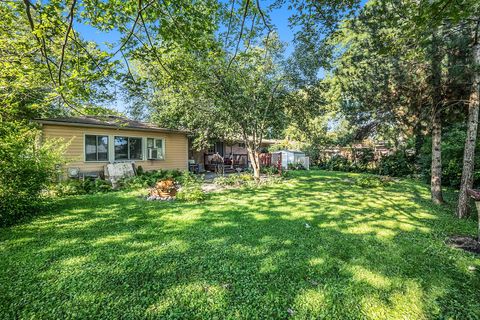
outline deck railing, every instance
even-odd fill
[[[250,162],[248,158],[248,154],[230,154],[223,157],[224,161],[223,162],[224,167],[242,168],[243,169],[249,167]],[[205,169],[207,170],[214,171],[217,166],[221,164],[214,160],[214,153],[204,153],[204,159]],[[260,165],[263,166],[272,166],[272,153],[262,153],[259,155]]]

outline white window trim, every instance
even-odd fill
[[[113,162],[127,162],[144,161],[146,157],[145,153],[144,152],[144,146],[143,148],[144,142],[144,138],[143,136],[131,135],[123,135],[119,134],[121,135],[113,135],[112,143],[113,149]],[[139,159],[115,159],[115,137],[123,137],[128,139],[131,138],[141,138],[142,140],[142,157]],[[128,157],[130,158],[130,150],[128,142],[127,144],[128,148],[127,146]]]
[[[110,163],[144,161],[166,161],[166,137],[143,136],[139,135],[121,134],[115,134],[92,132],[84,132],[83,135],[83,147],[82,145],[83,161],[85,163]],[[140,138],[142,139],[142,159],[131,159],[115,160],[115,137]],[[104,136],[108,137],[108,160],[94,161],[86,160],[86,135],[93,136]],[[162,140],[162,159],[148,159],[148,153],[147,140],[149,138],[157,140]],[[187,149],[187,155],[188,153],[188,147]]]
[[[95,133],[85,132],[83,136],[83,161],[86,163],[108,163],[110,162],[111,152],[110,153],[111,136],[107,134],[103,133]],[[86,157],[86,137],[87,135],[92,136],[104,136],[108,137],[108,143],[107,147],[108,151],[107,156],[108,160],[87,160]]]
[[[163,137],[154,137],[148,136],[150,137],[145,137],[145,159],[149,161],[165,161],[166,157],[166,146],[165,141],[167,140]],[[160,159],[149,159],[148,156],[148,150],[147,141],[148,139],[161,140],[162,140],[162,158]],[[154,147],[155,145],[155,140],[154,142]]]
[[[109,163],[114,163],[115,161],[115,154],[114,139],[115,135],[111,135],[110,133],[109,138]]]

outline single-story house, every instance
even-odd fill
[[[35,119],[42,126],[42,139],[56,139],[60,138],[69,143],[66,153],[68,163],[66,168],[77,168],[82,173],[102,175],[108,163],[131,162],[138,166],[142,166],[143,170],[173,169],[188,170],[188,131],[166,129],[154,125],[117,116],[82,116],[78,117],[54,118],[48,119]]]

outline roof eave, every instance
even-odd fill
[[[59,125],[68,126],[82,127],[101,128],[110,129],[123,130],[150,131],[168,133],[174,133],[189,134],[189,131],[171,129],[163,128],[147,128],[127,126],[117,125],[93,124],[80,123],[63,121],[58,121],[38,119],[34,119],[32,120],[41,124]]]

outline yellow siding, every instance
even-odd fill
[[[186,134],[182,133],[167,133],[152,131],[142,131],[123,129],[94,128],[63,125],[59,125],[43,124],[43,139],[56,139],[61,138],[66,142],[70,142],[66,152],[66,158],[68,162],[67,167],[78,167],[82,171],[86,172],[95,171],[103,171],[108,161],[102,162],[84,162],[84,134],[118,136],[141,137],[163,138],[165,142],[165,160],[134,160],[136,166],[141,165],[145,170],[174,169],[186,170],[188,165],[188,140]]]

